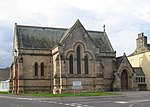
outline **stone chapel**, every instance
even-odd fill
[[[78,19],[73,26],[67,29],[65,28],[40,27],[34,26],[27,26],[19,25],[15,24],[14,32],[13,57],[13,61],[11,67],[10,92],[18,94],[23,93],[51,93],[55,94],[68,93],[73,91],[73,82],[79,82],[82,87],[81,91],[86,92],[112,91],[131,90],[138,90],[138,86],[135,80],[136,74],[127,58],[125,54],[123,56],[116,58],[116,53],[111,44],[105,30],[101,31],[86,30]]]

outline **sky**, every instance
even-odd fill
[[[148,41],[150,44],[150,0],[0,0],[0,68],[4,68],[10,66],[12,62],[13,44],[14,28],[15,22],[19,25],[24,25],[50,27],[69,28],[75,23],[78,18],[86,29],[89,30],[103,31],[103,25],[105,25],[106,32],[115,51],[117,52],[116,55],[119,56],[123,55],[124,52],[128,55],[135,51],[136,45],[136,39],[138,34],[142,32],[148,37]]]

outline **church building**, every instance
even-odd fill
[[[78,19],[73,26],[69,29],[63,28],[41,27],[33,26],[27,26],[19,25],[15,24],[14,34],[13,55],[13,60],[11,69],[10,92],[18,94],[21,93],[51,93],[55,94],[68,93],[73,91],[74,85],[81,85],[79,88],[84,92],[114,91],[129,90],[138,90],[138,86],[135,80],[136,74],[127,58],[125,54],[121,57],[116,58],[116,52],[113,48],[106,33],[105,27],[103,31],[96,31],[86,30]]]

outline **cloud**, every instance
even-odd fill
[[[11,65],[12,58],[13,42],[14,30],[14,26],[15,22],[16,22],[21,25],[35,25],[42,26],[47,24],[48,22],[48,21],[47,17],[44,17],[43,14],[40,18],[39,16],[41,15],[37,14],[33,14],[32,16],[34,17],[20,18],[22,17],[15,19],[17,20],[0,20],[0,41],[1,45],[0,46],[0,60],[1,64],[0,62],[0,67],[6,67]]]
[[[0,44],[1,42],[0,49],[0,57],[1,55],[0,59],[1,63],[0,62],[0,67],[3,67],[10,66],[11,62],[12,48],[13,40],[12,42],[13,39],[12,34],[13,30],[9,23],[9,21],[3,20],[1,22],[0,20],[1,25],[0,23]]]
[[[92,24],[88,22],[92,20],[95,21],[96,19],[94,16],[98,13],[93,11],[90,12],[86,10],[82,9],[72,6],[67,6],[69,7],[66,7],[62,9],[61,8],[57,10],[57,11],[54,15],[53,13],[53,17],[50,17],[51,19],[50,25],[57,26],[67,27],[71,27],[75,22],[77,19],[81,19],[79,20],[86,26],[84,27],[93,28],[91,27],[95,25],[87,25],[89,24],[87,23]]]
[[[0,61],[4,63],[0,63],[0,67],[10,66],[12,53],[13,35],[14,23],[17,22],[17,24],[26,25],[58,27],[70,28],[78,18],[86,29],[102,31],[104,23],[106,26],[106,30],[113,47],[117,52],[117,56],[123,55],[124,51],[128,55],[132,53],[136,46],[136,42],[137,34],[143,32],[148,36],[148,43],[150,40],[150,13],[150,1],[148,0],[140,1],[142,0],[108,0],[110,1],[104,0],[5,0],[0,2],[0,11],[1,15],[0,20],[0,43],[4,45],[0,45]]]

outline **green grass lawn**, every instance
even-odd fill
[[[0,91],[0,94],[9,94],[9,92],[4,91]]]
[[[24,94],[22,95],[29,96],[37,96],[50,97],[68,97],[81,96],[109,96],[116,95],[116,94],[109,92],[84,92],[80,93],[76,93],[74,95],[74,93],[60,94]]]
[[[83,92],[79,93],[75,92],[77,93],[73,93],[61,94],[21,94],[19,95],[30,96],[35,96],[48,97],[68,97],[81,96],[111,96],[116,95],[116,94],[109,92]],[[8,92],[4,92],[0,91],[0,94],[12,94]]]

